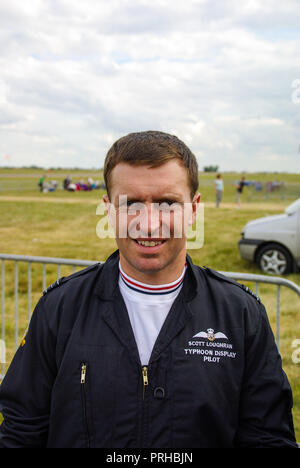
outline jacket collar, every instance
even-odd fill
[[[108,300],[112,300],[118,294],[119,290],[118,282],[119,276],[119,250],[116,250],[105,262],[102,269],[99,281],[96,287],[96,293],[101,299]],[[187,264],[187,268],[183,282],[182,293],[186,301],[189,302],[197,295],[201,279],[199,273],[197,275],[196,267],[193,263],[189,255],[187,255],[186,258]]]

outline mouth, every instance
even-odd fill
[[[145,252],[147,251],[150,252],[150,251],[154,253],[154,252],[159,251],[159,249],[163,246],[166,241],[167,240],[161,239],[133,239],[139,249]]]
[[[156,240],[150,239],[152,240],[147,240],[135,239],[135,242],[139,244],[140,245],[148,247],[152,247],[163,244],[166,241],[164,240]]]

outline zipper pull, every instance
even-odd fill
[[[149,385],[148,376],[148,370],[147,366],[145,366],[142,368],[143,384],[143,398],[144,400],[145,390],[148,385]]]
[[[85,384],[86,376],[86,371],[87,367],[86,364],[82,364],[81,369],[81,384]]]

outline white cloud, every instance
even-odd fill
[[[222,170],[237,169],[256,169],[258,159],[260,169],[268,170],[272,154],[276,155],[276,170],[290,168],[300,172],[299,140],[300,106],[292,100],[292,83],[300,79],[298,61],[300,47],[299,10],[297,1],[287,0],[281,4],[273,0],[262,2],[250,0],[241,3],[236,0],[213,1],[121,0],[89,0],[85,2],[66,0],[40,0],[21,2],[4,0],[0,5],[0,39],[3,46],[0,52],[1,79],[0,84],[0,149],[3,155],[11,155],[10,163],[57,165],[102,166],[106,152],[115,139],[131,131],[157,129],[174,132],[187,143],[198,157],[200,168],[209,162],[219,164]],[[0,152],[0,164],[7,164]]]

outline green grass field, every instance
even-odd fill
[[[91,176],[96,180],[103,180],[101,171],[70,171],[62,170],[47,172],[47,179],[59,181],[59,188],[56,192],[40,193],[37,184],[41,171],[30,169],[0,169],[0,252],[14,254],[83,259],[101,261],[106,259],[116,248],[115,240],[100,240],[96,234],[96,226],[100,218],[95,212],[104,192],[100,191],[68,193],[61,189],[61,184],[65,175],[70,174],[74,181]],[[239,211],[235,205],[235,191],[234,182],[239,179],[240,174],[230,173],[223,174],[225,185],[224,199],[220,209],[215,209],[213,182],[216,174],[206,173],[199,176],[205,216],[205,235],[204,246],[199,250],[188,251],[195,263],[208,266],[217,270],[242,272],[261,273],[256,266],[245,261],[240,258],[237,245],[243,226],[251,219],[279,213],[295,199],[300,197],[300,174],[246,174],[247,180],[258,180],[264,183],[271,180],[283,181],[285,185],[283,189],[268,194],[265,190],[258,192],[247,186],[242,198],[242,206]],[[293,412],[297,439],[300,442],[300,363],[296,364],[292,361],[293,341],[300,338],[300,304],[299,297],[291,291],[283,288],[281,302],[281,352],[284,369],[288,376],[292,387],[294,398],[294,408]],[[5,273],[6,288],[5,299],[5,320],[8,362],[14,353],[15,301],[14,297],[13,264],[7,261]],[[27,264],[21,264],[19,271],[19,334],[20,340],[28,321],[27,302]],[[268,285],[260,285],[259,294],[266,307],[272,327],[275,333],[276,287]],[[32,273],[32,308],[37,301],[42,291],[41,266],[34,266]],[[56,280],[57,270],[53,267],[47,265],[47,285]],[[300,273],[286,276],[300,286]],[[63,277],[72,272],[71,268],[62,267],[61,272]]]

